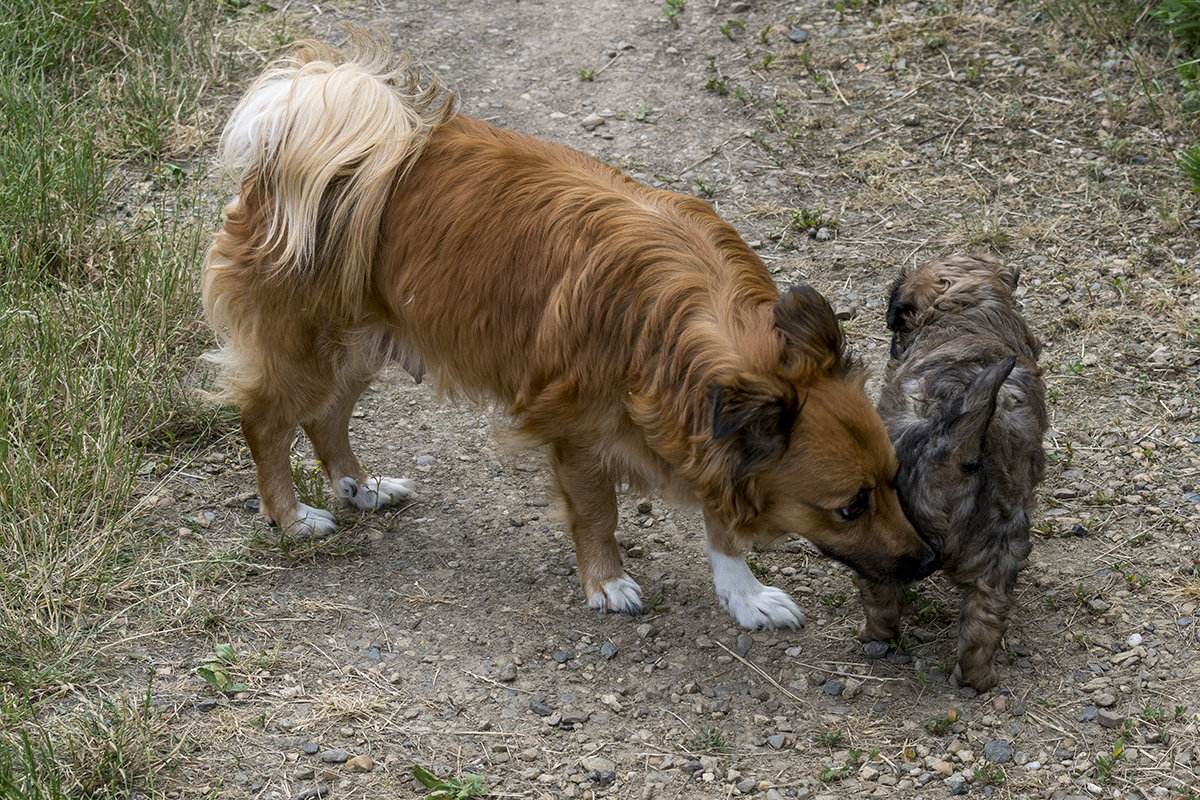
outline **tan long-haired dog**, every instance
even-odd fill
[[[577,552],[579,577],[591,607],[628,612],[640,610],[640,587],[623,571],[616,537],[616,487],[623,479],[647,483],[703,508],[716,589],[723,605],[747,628],[802,625],[804,616],[784,591],[757,582],[740,555],[753,538],[793,530],[878,582],[912,581],[931,571],[935,556],[903,516],[893,485],[897,464],[881,421],[863,393],[864,374],[844,357],[842,334],[827,302],[808,286],[781,295],[755,253],[702,200],[643,187],[592,157],[455,114],[435,82],[419,92],[412,69],[391,66],[386,46],[358,31],[350,53],[307,42],[263,73],[235,110],[222,138],[222,158],[241,183],[211,250],[203,281],[205,309],[220,339],[220,399],[240,406],[243,429],[256,463],[263,511],[279,526],[317,535],[333,530],[332,514],[297,502],[288,465],[296,425],[303,426],[337,494],[362,509],[408,497],[406,480],[367,477],[350,448],[346,427],[356,400],[385,361],[397,358],[416,376],[430,369],[444,390],[506,407],[520,434],[547,446]]]

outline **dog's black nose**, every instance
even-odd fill
[[[923,543],[923,550],[919,556],[905,556],[900,561],[895,575],[900,583],[911,583],[923,579],[937,570],[941,562],[940,556],[928,543]]]

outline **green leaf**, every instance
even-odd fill
[[[228,663],[234,663],[237,659],[236,653],[231,644],[216,644],[213,649],[215,654],[222,660]]]

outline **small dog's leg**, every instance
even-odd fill
[[[805,623],[805,615],[787,593],[776,587],[764,585],[755,578],[739,550],[734,536],[723,526],[706,513],[705,518],[709,557],[712,566],[715,588],[723,608],[730,613],[741,626],[750,629],[770,629],[802,627]]]
[[[410,479],[383,477],[367,478],[351,447],[348,432],[349,421],[357,400],[369,385],[369,381],[350,382],[345,390],[329,407],[322,417],[304,424],[304,429],[313,444],[314,454],[321,463],[337,495],[360,510],[371,510],[401,502],[413,496],[414,483]]]
[[[1012,604],[1012,591],[1015,584],[1016,569],[1011,574],[994,571],[977,578],[966,587],[959,622],[958,664],[955,671],[956,678],[982,692],[992,689],[1000,680],[994,665],[994,657],[1008,624],[1008,617]]]
[[[905,604],[905,589],[901,586],[879,584],[860,577],[857,580],[866,623],[858,630],[862,642],[895,640],[899,632],[899,623]]]
[[[642,608],[640,587],[622,568],[615,532],[618,518],[614,481],[592,454],[561,443],[552,447],[551,462],[557,483],[566,505],[566,517],[575,543],[580,581],[590,607],[613,612],[640,613]]]
[[[291,444],[295,434],[295,426],[280,419],[272,403],[251,402],[243,405],[241,416],[242,428],[256,464],[259,490],[263,510],[273,522],[290,534],[302,537],[309,536],[319,538],[330,535],[336,528],[333,515],[324,509],[318,509],[299,502],[296,497],[289,460]]]

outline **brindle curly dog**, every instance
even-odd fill
[[[1037,363],[1040,345],[1019,314],[1013,296],[1019,273],[988,257],[951,256],[902,274],[892,289],[886,320],[894,336],[879,407],[900,461],[897,485],[906,515],[938,553],[947,576],[963,588],[964,599],[960,614],[957,678],[983,692],[999,682],[992,659],[1006,629],[1017,573],[1030,551],[1029,530],[1035,487],[1046,471],[1042,440],[1047,427],[1044,384]],[[895,639],[905,595],[903,588],[863,580],[859,582],[867,620],[860,634],[864,641]]]

